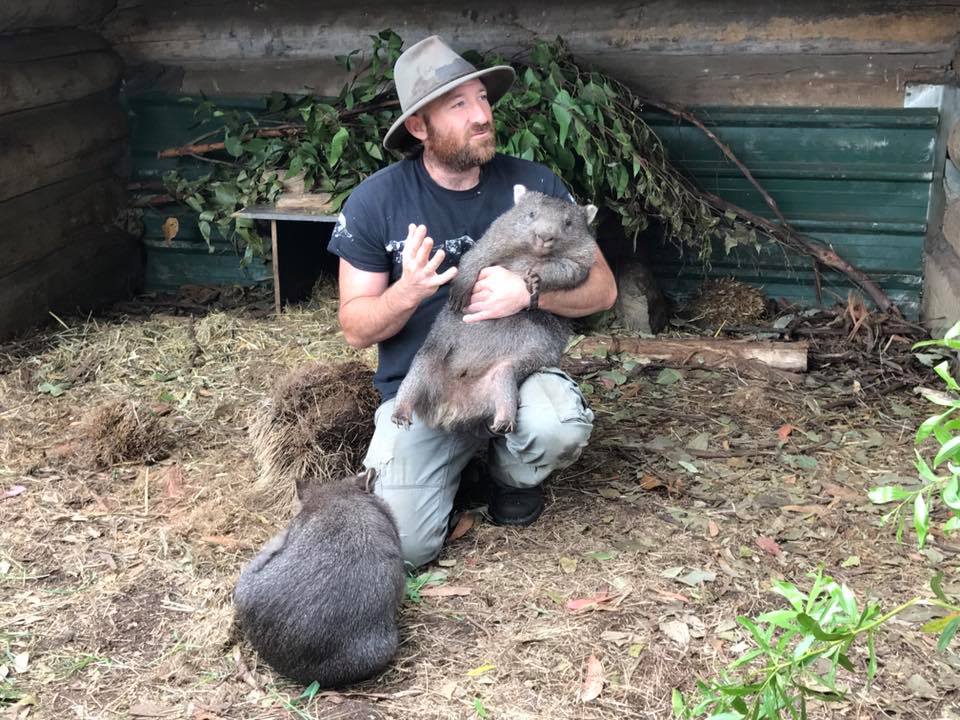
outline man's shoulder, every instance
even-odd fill
[[[406,186],[410,181],[414,172],[413,161],[409,159],[404,159],[393,163],[369,175],[355,187],[351,193],[351,198],[356,196],[359,201],[367,197],[379,198],[393,189]]]
[[[567,196],[568,192],[561,178],[557,176],[555,172],[545,165],[537,162],[498,153],[493,160],[502,181],[512,184],[522,184],[529,190],[541,192],[552,195],[560,195]]]

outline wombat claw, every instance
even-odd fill
[[[412,425],[412,421],[408,413],[395,412],[391,418],[392,422],[399,428],[408,429]]]

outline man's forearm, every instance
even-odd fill
[[[339,311],[339,319],[346,340],[352,347],[365,348],[393,336],[402,329],[418,306],[420,301],[416,299],[398,282],[389,286],[382,294],[375,296],[362,296],[354,298],[342,306]]]
[[[564,317],[582,317],[612,307],[616,300],[617,295],[616,282],[609,267],[597,250],[598,256],[585,282],[573,289],[548,292],[540,294],[539,308]]]

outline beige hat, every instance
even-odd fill
[[[502,65],[480,70],[452,50],[437,35],[426,38],[405,50],[397,60],[394,67],[394,78],[401,107],[402,114],[385,135],[383,145],[388,149],[401,149],[413,139],[404,126],[404,121],[428,103],[463,83],[475,78],[481,79],[487,89],[489,102],[493,104],[507,92],[514,81],[515,73],[511,67]]]

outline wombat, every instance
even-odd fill
[[[514,206],[494,221],[473,248],[463,256],[457,277],[452,281],[447,304],[441,310],[399,388],[392,417],[396,424],[409,427],[414,413],[430,427],[483,434],[488,429],[495,433],[511,432],[515,425],[519,384],[539,368],[558,365],[570,331],[567,321],[537,308],[502,318],[472,323],[462,322],[463,309],[467,306],[479,272],[486,266],[499,265],[520,275],[541,291],[573,289],[586,280],[594,260],[594,238],[589,226],[598,209],[593,205],[581,206],[518,186],[514,186]]]
[[[371,493],[375,474],[372,470],[336,483],[298,483],[300,510],[286,529],[270,539],[241,574],[233,595],[236,622],[259,654],[279,673],[306,684],[316,681],[323,687],[343,686],[374,676],[388,665],[398,646],[397,613],[404,595],[405,575],[396,523],[383,501]]]

